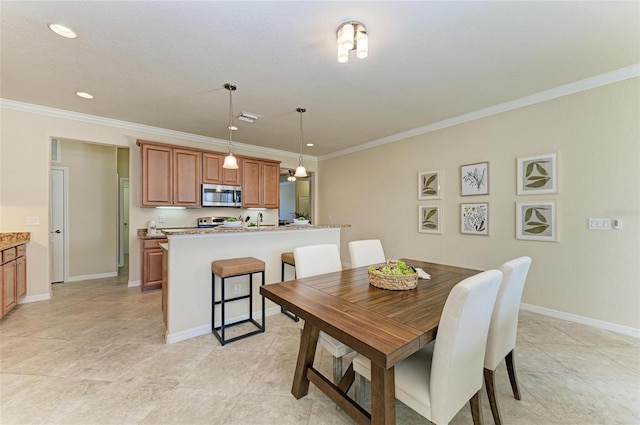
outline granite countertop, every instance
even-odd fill
[[[241,233],[254,232],[277,231],[295,231],[315,229],[324,229],[350,227],[351,225],[335,224],[333,225],[288,225],[284,226],[268,225],[262,225],[258,228],[257,226],[236,228],[224,228],[220,227],[214,228],[168,228],[158,229],[162,234],[154,236],[148,236],[145,229],[138,229],[138,238],[143,239],[161,239],[165,238],[169,235],[186,235],[209,234]]]
[[[14,247],[22,244],[26,242],[30,241],[30,232],[9,232],[7,233],[0,233],[0,249],[4,249]]]

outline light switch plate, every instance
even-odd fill
[[[39,225],[40,223],[39,216],[27,216],[26,219],[26,224],[29,225]]]
[[[611,219],[605,218],[589,218],[588,221],[588,228],[591,230],[612,230],[612,226]]]

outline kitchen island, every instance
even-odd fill
[[[280,257],[283,252],[291,251],[298,246],[332,243],[340,246],[340,229],[349,225],[293,226],[272,226],[204,229],[200,228],[170,229],[162,229],[168,240],[167,263],[167,283],[163,289],[166,293],[166,329],[165,342],[174,343],[211,332],[211,302],[212,298],[211,269],[211,261],[241,257],[254,257],[266,262],[265,284],[280,282],[281,266]],[[248,315],[248,299],[227,306],[226,318],[228,323],[246,319]],[[227,297],[237,295],[237,289],[243,294],[248,293],[248,280],[246,276],[226,279],[225,286]],[[260,296],[254,296],[252,309],[256,318],[261,314]],[[268,300],[266,310],[267,315],[280,313],[280,307]],[[253,280],[255,294],[259,294],[260,278]],[[218,310],[215,319],[218,326],[220,319]]]

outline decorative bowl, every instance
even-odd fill
[[[223,223],[223,227],[230,228],[238,228],[242,226],[243,222],[241,221],[234,221],[228,222],[230,221],[224,221]]]
[[[299,220],[295,219],[292,224],[295,225],[307,225],[309,224],[309,220]]]

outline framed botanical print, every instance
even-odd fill
[[[488,236],[489,232],[489,203],[462,203],[460,212],[461,222],[461,234],[480,235]]]
[[[419,216],[418,221],[418,231],[421,233],[425,233],[442,234],[442,217],[440,205],[418,205],[418,212]]]
[[[441,194],[440,190],[441,184],[440,177],[440,173],[438,169],[433,171],[419,172],[418,175],[418,199],[421,200],[440,199]]]
[[[482,163],[470,164],[461,166],[461,196],[482,195],[489,195],[489,162],[480,162]]]
[[[557,155],[553,153],[548,154],[517,159],[517,195],[534,195],[554,193],[558,193]]]
[[[516,202],[516,238],[519,239],[545,241],[557,241],[556,205],[555,201],[539,202]]]

